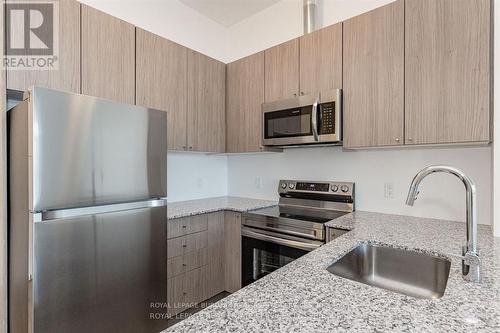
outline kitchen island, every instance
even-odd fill
[[[478,237],[482,263],[482,282],[478,284],[466,282],[461,273],[460,247],[465,243],[465,227],[463,223],[421,218],[357,211],[327,223],[331,227],[347,229],[351,231],[323,246],[177,324],[169,328],[168,332],[365,332],[500,332],[500,240],[493,237],[489,226],[479,225]],[[432,300],[415,298],[345,279],[329,273],[325,268],[363,241],[372,241],[388,245],[444,256],[451,260],[451,268],[446,290],[443,298]]]

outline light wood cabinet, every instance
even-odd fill
[[[344,146],[348,148],[379,146],[392,146],[404,144],[403,132],[404,128],[404,0],[399,0],[390,4],[345,21],[343,28],[343,90],[344,112]]]
[[[35,85],[78,93],[81,92],[80,83],[80,3],[75,0],[66,0],[59,2],[59,40],[57,70],[9,70],[7,74],[7,88],[24,91]]]
[[[136,104],[152,108],[168,111],[168,150],[187,150],[187,48],[139,28],[137,28],[136,35],[137,50],[136,55]]]
[[[205,266],[207,265],[208,255],[208,251],[205,249],[201,249],[186,253],[186,254],[167,259],[167,278],[170,278],[194,269]]]
[[[491,60],[491,0],[406,0],[405,29],[405,94],[406,144],[485,142],[490,141],[490,122]]]
[[[227,100],[226,107],[227,127],[226,134],[227,138],[226,145],[226,152],[231,153],[256,152],[262,150],[262,104],[264,101],[264,52],[258,53],[231,63],[227,65]]]
[[[191,306],[204,300],[206,293],[206,289],[205,277],[207,273],[206,266],[201,267],[173,277],[167,280],[167,299],[168,305],[167,312],[171,317],[186,310]]]
[[[168,305],[167,312],[169,315],[173,316],[188,309],[188,305],[186,303],[186,298],[187,294],[186,289],[186,277],[185,273],[168,279],[167,282],[167,301]]]
[[[185,294],[185,300],[188,305],[199,303],[207,299],[207,285],[206,281],[207,271],[207,265],[199,268],[185,273],[185,287],[186,285]]]
[[[342,23],[338,23],[300,37],[300,95],[315,93],[322,91],[342,88]]]
[[[208,249],[207,247],[208,256],[205,296],[203,300],[210,298],[224,291],[224,227],[225,227],[224,220],[224,212],[218,212],[214,213],[208,214]]]
[[[82,77],[82,93],[85,94],[131,104],[135,104],[135,27],[126,22],[82,4],[82,29],[81,33],[82,57],[81,61]]]
[[[206,231],[171,239],[167,241],[167,258],[172,258],[189,253],[189,252],[201,250],[206,248],[208,240],[208,235]]]
[[[187,90],[188,102],[188,117],[187,134],[188,150],[207,152],[225,152],[225,81],[226,77],[225,70],[226,65],[197,52],[190,50],[188,52],[188,86]]]
[[[168,239],[170,239],[182,236],[207,230],[208,228],[208,215],[206,214],[197,215],[170,220],[167,226],[167,235]]]
[[[225,287],[224,273],[225,269],[224,253],[225,249],[225,217],[224,212],[209,213],[169,220],[167,226],[167,296],[169,304],[168,314],[173,315],[186,310],[188,305],[181,305],[184,303],[197,304],[224,291]]]
[[[299,91],[299,39],[294,39],[266,50],[265,51],[265,101],[269,102],[293,97],[298,95]]]
[[[242,288],[241,287],[241,254],[241,214],[237,212],[226,211],[224,219],[224,263],[225,267],[224,272],[224,280],[225,290],[232,293]]]

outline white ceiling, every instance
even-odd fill
[[[281,0],[179,0],[184,4],[222,25],[227,27],[231,26],[280,1]]]

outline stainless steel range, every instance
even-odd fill
[[[324,224],[329,221],[351,212],[354,210],[354,182],[334,182],[312,181],[280,180],[278,191],[280,197],[279,205],[252,211],[243,214],[242,225],[242,286],[247,285],[315,249],[323,245],[329,238]],[[340,230],[335,230],[336,237],[348,231]]]

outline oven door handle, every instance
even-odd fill
[[[283,238],[276,237],[266,234],[259,232],[253,231],[246,227],[242,227],[242,236],[270,242],[276,244],[290,247],[304,250],[309,251],[315,250],[321,246],[321,244],[315,243],[311,243],[299,241]]]
[[[313,136],[315,141],[317,142],[319,141],[318,124],[318,116],[319,100],[319,96],[318,96],[312,106],[311,123]]]

